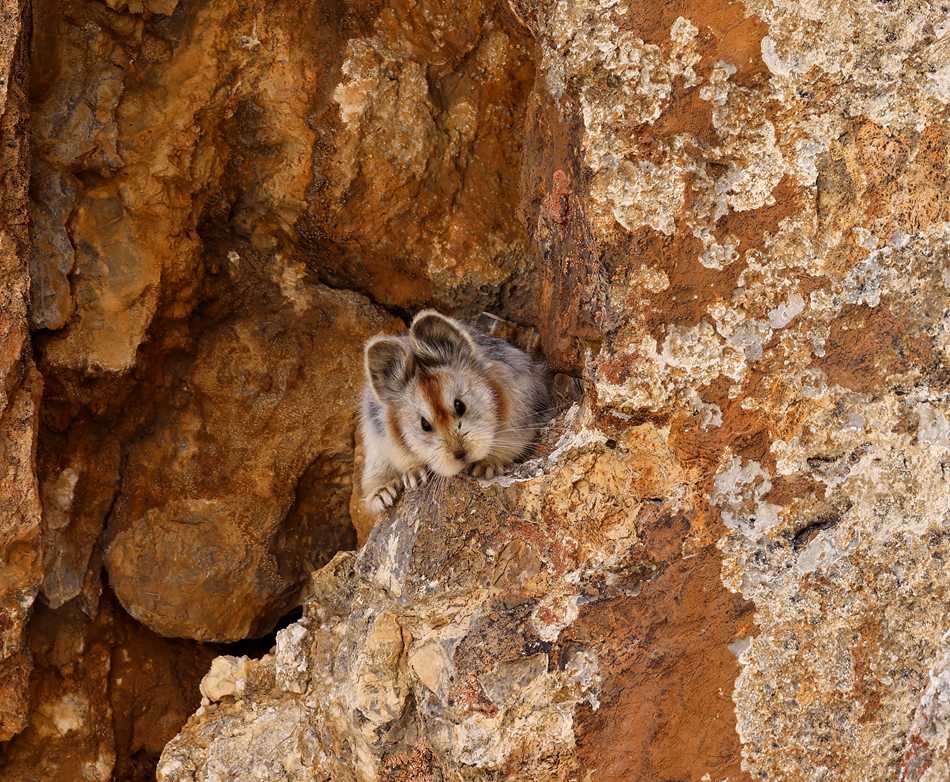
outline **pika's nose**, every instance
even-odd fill
[[[467,455],[465,449],[457,449],[453,454],[456,459],[460,461],[464,461]]]

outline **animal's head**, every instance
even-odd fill
[[[395,437],[437,474],[452,476],[488,455],[494,442],[503,398],[501,389],[490,376],[487,364],[467,330],[456,321],[431,310],[419,313],[412,322],[409,337],[375,337],[366,344],[365,364],[368,383],[387,412],[387,424]]]

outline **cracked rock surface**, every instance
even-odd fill
[[[27,319],[29,250],[27,188],[29,177],[28,148],[24,138],[28,112],[23,91],[26,77],[26,59],[21,45],[23,4],[14,0],[0,2],[0,189],[4,198],[0,199],[0,499],[0,690],[0,742],[9,739],[25,726],[28,707],[28,680],[31,666],[25,628],[42,577],[40,531],[42,514],[34,464],[42,381],[32,362]]]
[[[942,782],[950,776],[950,187],[950,16],[939,2],[831,0],[536,0],[418,1],[0,0],[0,778],[115,781],[448,780]],[[355,503],[362,451],[353,434],[362,340],[379,331],[396,331],[423,305],[468,318],[486,309],[583,387],[583,398],[557,414],[531,458],[495,480],[456,479],[408,493],[376,524]]]
[[[192,780],[238,768],[261,779],[602,779],[939,780],[947,774],[945,658],[948,611],[948,300],[946,10],[926,4],[671,3],[512,1],[512,10],[534,37],[539,57],[525,125],[521,204],[541,273],[538,324],[549,361],[583,375],[588,395],[581,408],[556,424],[546,454],[499,482],[460,481],[445,497],[407,496],[355,557],[342,557],[317,574],[304,619],[253,669],[243,700],[208,702],[163,753],[161,780]],[[280,743],[264,727],[269,719],[293,726]]]
[[[718,553],[712,544],[697,550],[694,561],[684,566],[678,551],[688,530],[685,476],[652,426],[633,427],[615,442],[593,429],[588,415],[575,406],[549,434],[544,454],[498,479],[419,489],[374,529],[359,554],[342,553],[314,575],[303,619],[278,633],[273,651],[239,670],[240,688],[215,686],[214,693],[165,751],[158,769],[159,780],[235,779],[402,779],[502,778],[531,780],[570,779],[584,768],[576,746],[578,733],[601,738],[600,710],[619,697],[621,671],[640,657],[636,636],[661,638],[676,668],[675,648],[711,673],[693,689],[694,706],[717,714],[702,731],[712,744],[697,751],[719,773],[737,772],[730,702],[720,685],[735,673],[736,661],[725,645],[749,622],[748,606],[718,586]],[[634,618],[635,632],[621,620],[614,639],[608,629],[640,599],[653,600],[653,609]],[[709,622],[700,606],[711,598],[720,614]],[[683,590],[677,599],[663,593],[674,582]],[[674,677],[659,675],[657,686],[675,687]],[[633,467],[650,459],[649,471]]]

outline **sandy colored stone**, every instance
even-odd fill
[[[128,714],[104,695],[104,657],[90,654],[65,690],[89,705],[57,704],[46,658],[31,685],[41,696],[30,722],[63,727],[42,760],[52,775],[113,745],[115,767],[89,773],[146,780],[166,739],[159,780],[772,780],[793,782],[939,781],[947,777],[948,485],[948,176],[946,10],[932,3],[554,0],[297,3],[35,1],[29,96],[4,89],[6,110],[31,102],[33,250],[27,248],[22,147],[12,147],[15,226],[15,316],[3,383],[16,412],[14,489],[28,513],[14,519],[16,567],[0,704],[13,731],[27,722],[23,626],[36,588],[56,610],[34,637],[91,638],[71,625],[96,611],[104,549],[111,586],[136,620],[112,609],[135,654],[158,661],[141,687],[169,695],[129,732],[114,715],[114,734],[81,715]],[[431,304],[465,316],[486,308],[533,333],[555,370],[576,376],[586,395],[573,412],[558,415],[534,459],[495,481],[459,480],[411,494],[377,522],[357,509],[352,419],[362,339]],[[151,635],[137,620],[167,635],[229,639],[265,633],[305,595],[304,616],[255,646],[223,649],[211,698],[187,720],[209,650]],[[25,263],[30,262],[34,346],[46,385],[34,482],[35,385],[23,360]],[[40,756],[25,732],[10,745],[24,770]],[[111,666],[131,665],[111,640]],[[38,495],[43,500],[43,548],[38,544]],[[193,661],[184,678],[168,660]]]
[[[133,621],[107,595],[93,620],[84,613],[81,601],[73,601],[54,611],[38,606],[30,623],[30,640],[35,669],[30,685],[31,713],[28,727],[9,743],[0,746],[0,775],[11,782],[31,782],[39,778],[56,782],[83,780],[145,782],[154,776],[154,762],[160,750],[199,701],[198,682],[215,654],[212,648],[181,641],[162,640]]]
[[[308,687],[290,692],[272,686],[272,661],[258,662],[259,688],[243,704],[223,702],[195,716],[162,756],[160,780],[192,780],[214,769],[257,774],[249,759],[264,756],[278,778],[642,779],[890,780],[939,778],[948,758],[942,704],[948,616],[946,556],[947,343],[946,108],[942,11],[921,5],[750,3],[515,2],[510,7],[537,41],[536,80],[527,104],[521,210],[541,270],[538,329],[553,365],[584,375],[587,411],[557,422],[546,455],[505,479],[479,484],[460,479],[441,497],[409,496],[373,530],[356,558],[339,559],[315,576],[306,610]],[[386,85],[376,76],[389,62],[374,36],[349,42],[349,67],[334,94],[353,126],[369,120],[398,84],[410,98],[387,145],[407,166],[436,156],[416,70],[399,62]],[[274,746],[260,738],[280,712],[301,747],[276,772]],[[417,145],[398,143],[403,129]]]
[[[52,367],[92,374],[128,372],[156,317],[184,318],[198,302],[209,223],[251,241],[257,251],[295,253],[331,285],[358,290],[403,309],[431,300],[471,312],[488,305],[528,318],[533,306],[534,275],[522,225],[517,219],[519,137],[516,133],[533,73],[528,39],[502,3],[481,3],[468,7],[393,4],[387,8],[302,6],[294,2],[176,7],[176,2],[90,4],[81,0],[62,2],[37,2],[33,46],[34,145],[39,173],[32,188],[38,241],[33,257],[34,326],[51,330],[41,339],[45,361]],[[441,82],[430,95],[425,69]]]
[[[203,698],[213,702],[228,697],[235,697],[240,698],[243,694],[246,681],[248,657],[219,656],[214,659],[209,671],[203,678],[199,688]]]
[[[683,502],[682,474],[671,451],[658,450],[659,435],[653,426],[640,427],[609,447],[604,437],[589,428],[590,420],[576,406],[547,437],[558,455],[531,460],[510,477],[488,481],[459,479],[439,493],[418,489],[376,526],[358,556],[341,554],[314,577],[304,619],[296,625],[307,688],[282,688],[274,657],[252,662],[240,704],[232,698],[208,705],[165,751],[159,770],[159,780],[196,779],[212,770],[264,779],[281,763],[280,779],[395,779],[396,768],[415,752],[428,759],[428,773],[471,778],[570,779],[584,767],[574,748],[579,713],[601,708],[606,671],[588,645],[564,630],[574,623],[592,589],[620,596],[630,591],[624,573],[657,566],[641,535],[648,533],[647,521]],[[278,712],[286,718],[282,731],[308,738],[309,746],[278,757],[270,744],[271,721]],[[656,470],[634,476],[630,467],[649,452],[660,461]],[[728,596],[719,583],[716,550],[707,588]],[[240,713],[243,726],[224,735],[217,732]],[[726,618],[723,633],[731,642],[736,634],[734,619]],[[654,555],[679,559],[678,545]],[[703,735],[716,736],[719,726],[703,726]],[[246,763],[253,753],[261,761],[254,768]]]

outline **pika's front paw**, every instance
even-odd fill
[[[405,489],[414,489],[425,484],[428,481],[429,475],[427,468],[423,466],[411,469],[402,475],[402,482]]]
[[[394,479],[380,488],[373,494],[369,497],[368,504],[374,513],[380,513],[394,504],[402,489],[402,479]]]
[[[474,464],[471,469],[471,473],[474,477],[479,478],[490,479],[502,473],[507,463],[493,457],[489,457]]]

